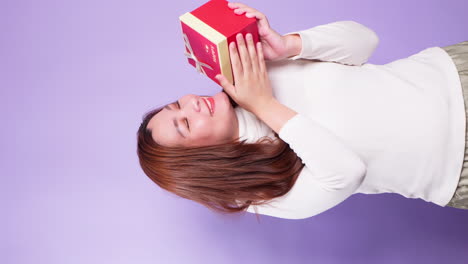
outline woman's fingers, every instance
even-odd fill
[[[238,33],[236,37],[237,41],[238,50],[240,55],[240,59],[242,64],[242,69],[244,73],[249,73],[252,69],[251,61],[250,56],[247,49],[242,33]]]
[[[254,43],[253,38],[251,33],[247,33],[245,42],[242,33],[238,33],[236,36],[237,42],[237,49],[235,41],[229,44],[229,49],[232,67],[235,80],[239,80],[244,77],[245,74],[264,72],[265,68],[265,63],[262,50],[259,46],[260,42]]]
[[[220,84],[227,93],[228,95],[233,96],[234,96],[236,91],[236,87],[230,83],[224,75],[220,74],[219,74],[214,77],[220,82]]]
[[[239,8],[247,10],[248,8],[248,10],[252,10],[256,11],[255,9],[244,4],[240,3],[229,2],[228,5],[231,8]]]
[[[246,34],[247,49],[248,47],[249,56],[251,61],[252,71],[253,73],[257,73],[259,68],[258,63],[257,53],[256,49],[251,33],[247,33],[249,34]]]
[[[255,9],[244,4],[240,3],[229,3],[228,5],[231,9],[235,9],[234,12],[238,14],[242,14],[245,12],[247,17],[255,17],[259,19],[261,19],[265,16],[262,13]]]
[[[251,17],[255,17],[260,16],[258,12],[249,8],[238,8],[234,10],[235,13],[241,15],[245,13],[245,16],[251,18]],[[258,17],[259,19],[261,18],[259,17]]]
[[[240,15],[244,13],[245,12],[247,12],[241,8],[236,8],[234,11],[234,13],[236,13]]]
[[[245,16],[249,18],[254,17],[255,17],[259,20],[258,22],[260,27],[270,28],[269,27],[269,23],[265,15],[259,11],[253,8],[241,3],[233,3],[229,2],[228,4],[229,8],[234,9],[234,12],[239,15],[244,13],[245,11]]]
[[[229,49],[231,62],[234,78],[235,80],[239,78],[242,73],[243,72],[242,67],[237,50],[235,42],[231,42],[229,46]]]
[[[266,66],[263,53],[263,48],[261,42],[257,42],[256,44],[257,48],[258,60],[258,69],[259,73],[263,73],[262,74],[266,72]]]
[[[232,8],[245,7],[245,5],[241,3],[232,2],[228,2],[228,7]]]

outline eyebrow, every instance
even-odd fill
[[[174,126],[175,126],[177,131],[180,135],[180,137],[181,135],[184,139],[185,137],[180,130],[176,120],[175,118],[172,119]],[[170,108],[169,105],[166,105],[164,108],[171,111],[174,110]]]

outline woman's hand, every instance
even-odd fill
[[[241,107],[254,114],[259,110],[271,103],[273,98],[272,90],[266,69],[265,62],[262,50],[263,50],[261,42],[254,44],[251,33],[246,34],[246,42],[240,32],[236,37],[238,49],[235,42],[231,42],[229,46],[230,57],[235,81],[235,86],[230,83],[224,75],[220,74],[215,77],[229,96]]]
[[[246,17],[250,18],[254,16],[257,20],[257,22],[260,40],[263,45],[263,53],[265,60],[269,60],[274,61],[283,59],[289,56],[286,38],[282,36],[272,29],[270,26],[266,16],[260,12],[246,5],[241,3],[237,3],[229,2],[228,5],[229,8],[234,9],[234,13],[241,15],[245,12]]]

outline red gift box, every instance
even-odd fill
[[[198,72],[207,76],[214,81],[219,84],[215,77],[218,74],[223,74],[233,85],[234,81],[228,47],[229,43],[236,42],[236,35],[241,32],[244,36],[248,33],[252,33],[254,43],[259,41],[257,22],[256,17],[248,18],[244,14],[240,15],[234,13],[234,9],[228,8],[228,1],[224,0],[212,0],[192,11],[184,14],[179,17],[181,24],[186,50],[185,54],[188,58],[188,62],[197,69]]]

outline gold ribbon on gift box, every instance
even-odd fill
[[[185,45],[189,51],[190,52],[185,51],[185,55],[190,59],[193,59],[195,62],[197,71],[201,74],[203,74],[207,75],[203,67],[209,68],[209,69],[213,70],[213,68],[209,65],[198,60],[194,53],[189,40],[186,34],[184,33],[183,32],[183,36],[185,44]]]

